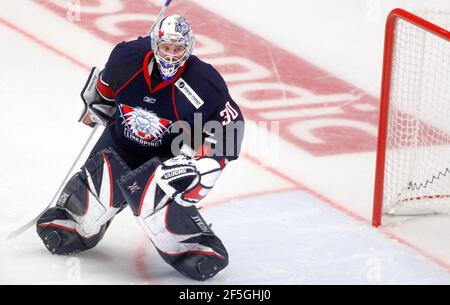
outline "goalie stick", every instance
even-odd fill
[[[41,213],[31,220],[25,224],[18,228],[10,232],[7,236],[7,240],[14,238],[26,231],[34,225],[37,221],[53,203],[58,196],[62,189],[66,183],[76,165],[88,146],[97,130],[99,126],[97,123],[93,129],[78,155],[75,160],[72,164],[70,168],[62,182],[58,188],[56,192],[46,207]],[[161,21],[165,14],[168,8],[172,1],[173,0],[166,0],[155,21],[151,27],[147,35],[150,36],[154,30],[156,25]]]

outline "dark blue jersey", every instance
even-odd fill
[[[103,98],[115,102],[117,109],[110,122],[109,131],[116,145],[140,158],[158,156],[164,159],[174,156],[180,144],[188,144],[195,152],[207,144],[213,147],[212,157],[222,161],[236,159],[239,154],[244,128],[244,120],[238,105],[234,102],[222,77],[212,66],[192,55],[179,70],[171,82],[161,80],[151,46],[150,36],[132,41],[118,44],[113,50],[97,84],[97,89]],[[183,135],[176,131],[184,131]]]

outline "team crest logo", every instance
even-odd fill
[[[161,143],[161,136],[168,131],[172,122],[169,120],[159,118],[155,113],[140,107],[133,107],[121,104],[119,108],[125,129],[125,136],[130,139],[137,142],[142,145],[147,146],[159,146]]]

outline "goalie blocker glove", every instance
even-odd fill
[[[221,174],[222,168],[221,164],[213,158],[207,157],[202,157],[196,158],[181,154],[162,163],[155,171],[155,180],[158,185],[165,193],[169,197],[182,206],[187,207],[194,205],[204,198],[208,194],[215,184]]]
[[[81,97],[84,103],[84,109],[79,120],[88,126],[93,127],[97,124],[100,124],[106,126],[112,117],[116,109],[114,101],[107,98],[101,95],[97,89],[97,83],[101,81],[100,76],[100,70],[94,66],[91,71],[87,81],[81,93]]]

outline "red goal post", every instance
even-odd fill
[[[444,174],[444,169],[440,170],[436,169],[436,173],[424,174],[423,178],[425,182],[415,181],[410,178],[399,177],[398,180],[405,180],[400,182],[396,180],[395,175],[409,175],[407,171],[400,174],[402,168],[396,168],[389,169],[386,162],[398,162],[386,160],[389,153],[389,158],[397,158],[399,163],[403,162],[400,156],[391,157],[397,154],[409,155],[406,158],[416,161],[422,157],[412,157],[414,148],[411,148],[406,144],[413,135],[406,134],[412,129],[417,128],[426,128],[426,131],[416,131],[414,135],[416,138],[432,130],[435,134],[439,133],[439,128],[433,125],[433,121],[428,125],[423,123],[424,115],[419,120],[416,116],[414,123],[397,123],[402,119],[411,121],[415,114],[409,112],[408,106],[395,105],[396,101],[403,98],[413,104],[414,95],[426,101],[428,100],[423,97],[424,93],[416,94],[412,91],[409,97],[405,98],[402,92],[393,93],[393,90],[399,91],[403,90],[400,85],[405,85],[405,90],[415,91],[417,87],[423,88],[429,80],[422,77],[419,73],[427,73],[427,75],[434,75],[432,70],[441,71],[436,68],[421,68],[420,65],[427,65],[429,61],[438,60],[442,59],[432,59],[437,56],[434,54],[428,55],[430,59],[424,59],[424,54],[418,56],[423,58],[417,59],[405,60],[405,66],[410,64],[418,66],[410,69],[394,66],[394,56],[401,57],[416,56],[416,53],[427,52],[426,40],[430,38],[420,38],[414,37],[412,27],[417,28],[417,36],[424,36],[419,32],[424,32],[444,42],[443,45],[447,45],[450,49],[450,32],[439,26],[402,9],[394,9],[387,18],[385,34],[384,59],[383,65],[380,107],[375,182],[372,222],[373,226],[377,227],[381,225],[381,218],[385,211],[383,207],[385,203],[387,191],[392,192],[392,196],[397,198],[398,202],[408,203],[414,201],[420,201],[424,198],[431,200],[448,196],[447,199],[450,203],[450,182],[448,188],[448,192],[438,192],[434,194],[424,194],[412,193],[410,189],[406,191],[410,194],[405,194],[401,197],[402,190],[401,186],[393,190],[387,190],[386,183],[403,183],[403,189],[408,189],[405,185],[414,186],[427,186],[428,182],[436,180]],[[440,145],[436,140],[430,139],[426,140],[422,139],[410,147],[420,147],[416,150],[424,150],[424,146]],[[408,39],[424,44],[416,49],[401,53],[404,55],[393,54],[400,51],[401,48],[409,47],[408,43]],[[412,29],[410,33],[405,34],[401,37],[399,22],[405,23]],[[405,74],[404,77],[411,79],[411,85],[406,81],[395,83],[394,77],[402,78],[401,73]],[[447,85],[450,87],[450,79],[446,79],[440,87],[446,94],[445,82],[448,81]],[[420,169],[419,165],[409,164],[413,161],[403,161],[412,167],[416,166]],[[395,136],[400,144],[392,143]],[[450,74],[443,72],[445,79]],[[418,73],[418,77],[412,78],[414,73]],[[445,140],[445,144],[450,144],[450,141]],[[420,190],[420,187],[415,187],[415,191]],[[450,104],[442,107],[450,108]],[[448,123],[450,126],[450,117],[448,117]],[[444,132],[440,132],[440,138]],[[398,58],[399,62],[404,59]],[[397,115],[397,119],[392,117]],[[405,134],[401,134],[403,129]],[[394,136],[393,133],[399,133]]]

